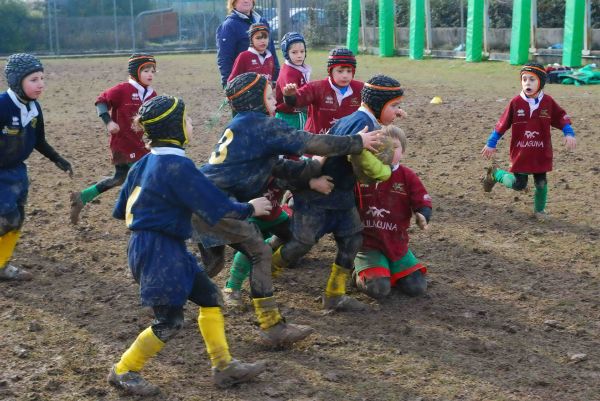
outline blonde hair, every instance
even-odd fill
[[[227,7],[228,13],[230,13],[234,10],[235,6],[235,4],[237,0],[228,0],[227,3]],[[255,5],[255,0],[253,0],[253,8],[254,8],[256,4]]]
[[[388,125],[381,128],[382,135],[399,141],[402,148],[403,154],[406,150],[407,144],[407,138],[403,130],[396,126],[392,125]]]

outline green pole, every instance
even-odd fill
[[[469,0],[468,3],[467,24],[466,43],[466,62],[480,62],[482,59],[483,25],[484,6],[485,0]]]
[[[379,0],[379,37],[380,57],[390,57],[395,55],[395,9],[394,0]]]
[[[569,67],[578,67],[582,65],[582,55],[584,31],[585,23],[584,19],[585,15],[585,0],[566,0],[563,47],[562,64]]]
[[[409,58],[416,60],[423,59],[424,49],[425,21],[425,0],[410,0],[410,26],[409,30],[410,34],[409,43]]]
[[[348,0],[348,18],[347,41],[347,48],[351,50],[354,54],[358,54],[359,33],[360,23],[360,0]]]
[[[511,34],[510,55],[510,64],[516,65],[526,63],[529,58],[530,29],[531,7],[531,0],[514,0],[513,3],[512,30]]]

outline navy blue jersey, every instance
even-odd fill
[[[329,209],[350,209],[355,206],[354,193],[353,193],[356,180],[351,164],[346,156],[335,156],[327,158],[322,170],[322,174],[327,175],[333,178],[334,188],[330,194],[326,195],[313,191],[301,191],[294,195],[294,200],[305,203],[310,202],[312,205]],[[380,127],[368,114],[361,110],[355,112],[339,120],[330,128],[328,134],[335,136],[345,136],[354,134],[359,132],[367,126],[369,132]]]
[[[234,202],[208,180],[185,155],[182,149],[166,148],[153,148],[151,152],[133,165],[122,188],[113,213],[114,218],[124,219],[131,230],[157,231],[171,236],[183,239],[190,238],[192,233],[191,220],[192,213],[196,213],[211,225],[215,225],[223,216],[242,219],[252,216],[253,208],[250,204],[242,204]]]
[[[302,155],[312,134],[304,131],[297,130],[281,120],[270,117],[265,114],[256,112],[243,112],[236,115],[226,128],[220,140],[215,146],[208,163],[202,166],[201,170],[215,185],[233,196],[240,201],[246,201],[261,196],[266,190],[273,166],[277,163],[279,155]]]
[[[17,100],[16,95],[11,90],[0,94],[0,168],[16,167],[20,163],[24,162],[30,155],[35,148],[51,160],[55,162],[58,155],[45,139],[44,123],[41,108],[37,101],[31,101],[26,105]]]

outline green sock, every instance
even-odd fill
[[[241,290],[243,282],[249,275],[252,268],[252,265],[249,259],[241,252],[237,252],[234,257],[232,265],[230,269],[230,276],[226,283],[226,287],[237,291]]]
[[[538,186],[535,187],[534,198],[534,211],[537,212],[543,212],[547,201],[547,197],[548,187],[546,183],[542,188],[536,187]]]
[[[100,194],[95,184],[85,189],[81,192],[81,198],[84,205],[90,202]]]
[[[504,170],[498,169],[497,169],[494,174],[494,179],[506,187],[512,189],[513,184],[516,180],[515,175],[511,173]]]

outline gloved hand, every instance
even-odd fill
[[[73,172],[71,164],[65,159],[59,156],[57,160],[54,162],[57,167],[63,171],[69,173],[69,177],[73,178]]]

